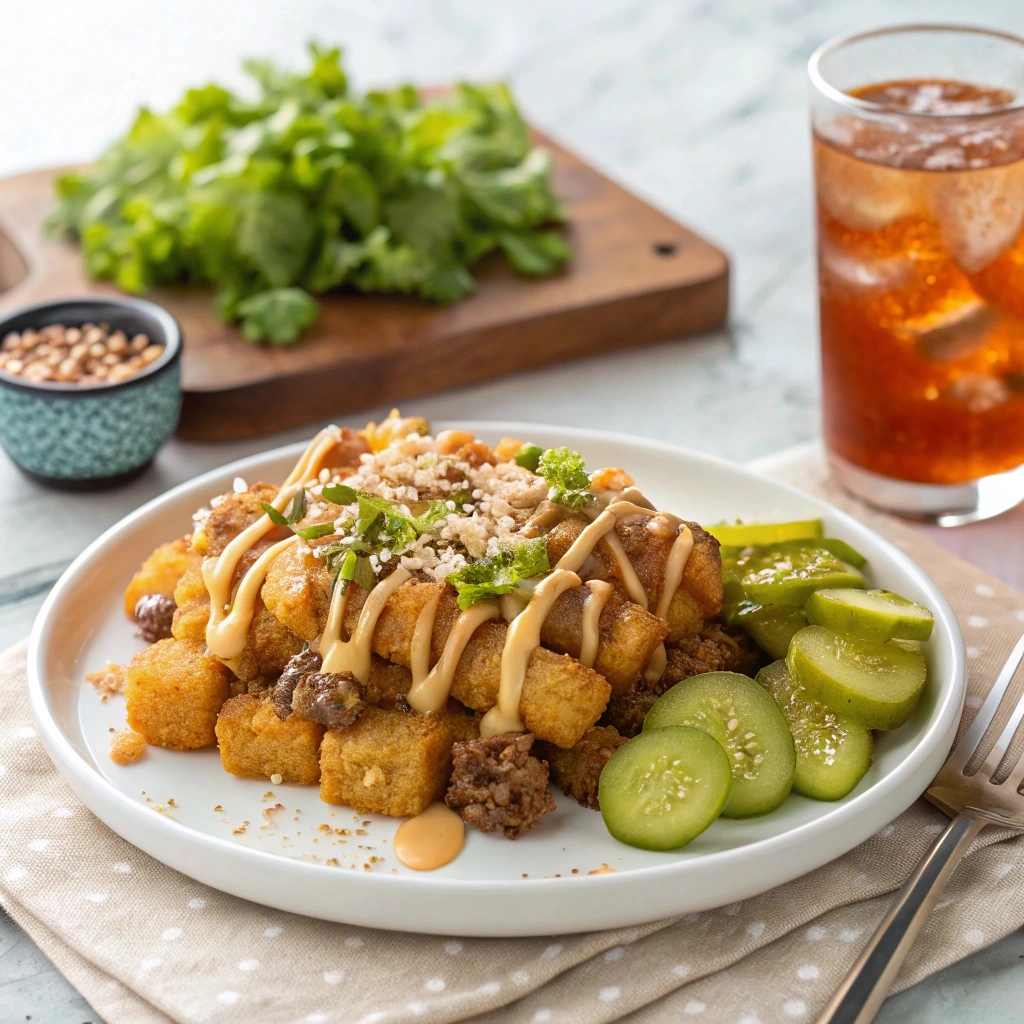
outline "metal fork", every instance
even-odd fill
[[[980,831],[987,825],[998,825],[1024,831],[1024,797],[1016,792],[1024,780],[1024,759],[1011,766],[1011,774],[1000,784],[992,781],[1024,716],[1024,696],[1019,700],[987,758],[977,772],[967,777],[964,772],[993,721],[1024,654],[1024,635],[1015,646],[978,714],[924,796],[953,819],[902,887],[886,915],[840,987],[819,1018],[818,1024],[868,1024],[873,1021],[914,941],[940,897],[950,875]]]

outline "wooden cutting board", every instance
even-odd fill
[[[341,292],[321,297],[321,316],[297,345],[277,348],[250,344],[215,315],[209,290],[194,288],[155,289],[147,296],[168,308],[181,323],[185,338],[183,365],[184,407],[178,435],[190,440],[221,440],[253,437],[369,407],[584,356],[713,329],[725,321],[728,305],[728,260],[720,250],[633,195],[551,140],[540,138],[554,154],[554,189],[566,203],[569,221],[565,231],[574,253],[572,267],[557,276],[539,281],[519,277],[496,255],[477,267],[478,293],[453,306],[439,307],[412,298],[368,296]],[[87,279],[77,246],[45,239],[41,226],[53,203],[53,180],[59,168],[0,179],[0,311],[51,298],[118,293],[112,286]]]

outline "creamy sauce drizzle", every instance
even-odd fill
[[[549,500],[545,499],[520,531],[521,535],[530,539],[537,537],[541,533],[552,528],[564,519],[569,512],[565,507]]]
[[[336,437],[330,430],[324,429],[317,434],[299,459],[282,486],[282,490],[300,483],[312,481],[318,476],[323,459],[337,443]]]
[[[232,583],[240,560],[256,544],[276,527],[267,514],[263,515],[234,538],[217,557],[204,559],[202,570],[204,583],[210,595],[211,610],[206,629],[207,646],[211,653],[225,662],[235,662],[244,649],[260,590],[273,560],[299,538],[293,536],[276,544],[263,553],[244,575],[232,602],[231,597]],[[282,513],[303,484],[316,478],[324,458],[337,442],[334,433],[327,429],[319,432],[300,457],[271,505]]]
[[[465,825],[459,815],[440,802],[435,802],[418,815],[403,822],[396,831],[393,841],[393,848],[398,861],[415,870],[424,871],[435,870],[452,861],[460,852],[464,844]]]
[[[501,615],[497,602],[480,602],[461,612],[450,633],[439,660],[432,670],[423,679],[414,682],[407,696],[407,700],[411,707],[422,713],[435,712],[444,707],[454,679],[454,675],[465,648],[477,628],[484,622]]]
[[[601,491],[595,492],[598,499],[598,507],[604,510],[608,505],[620,502],[629,502],[635,505],[640,506],[650,511],[656,511],[656,507],[636,486],[631,486],[621,491]]]
[[[529,598],[516,591],[499,596],[498,603],[501,614],[505,621],[510,623],[525,610],[529,602]]]
[[[630,515],[650,516],[650,510],[626,501],[615,501],[603,510],[580,534],[558,562],[555,568],[578,572],[603,538],[617,563],[624,587],[630,599],[646,610],[648,606],[647,594],[624,550],[621,540],[614,529],[620,520]]]
[[[410,667],[414,687],[419,684],[426,678],[430,670],[432,643],[436,615],[442,593],[440,586],[435,588],[417,618],[412,637],[410,653]]]
[[[593,668],[597,655],[600,641],[599,620],[606,605],[615,588],[609,581],[591,580],[585,584],[589,592],[586,597],[583,610],[581,651],[578,659],[586,668]]]
[[[518,710],[530,654],[539,646],[542,625],[555,601],[567,590],[580,586],[581,581],[574,571],[556,567],[552,573],[538,584],[526,609],[510,624],[501,660],[499,691],[496,706],[486,713],[481,722],[481,736],[485,738],[506,733],[526,731]]]
[[[680,586],[687,562],[694,546],[694,541],[692,533],[688,526],[682,523],[667,557],[662,586],[659,595],[655,615],[666,622],[672,599]],[[663,641],[654,652],[644,672],[644,679],[648,682],[657,682],[663,674],[667,665],[667,652]]]
[[[388,600],[401,585],[411,578],[411,573],[403,567],[398,567],[385,579],[377,583],[366,599],[350,639],[345,642],[341,636],[341,620],[344,614],[332,615],[336,597],[341,602],[344,598],[338,598],[337,591],[332,596],[332,611],[320,643],[323,673],[349,673],[364,685],[369,678],[372,661],[372,640],[378,619]]]
[[[202,567],[203,580],[211,599],[210,617],[206,629],[207,646],[214,655],[221,658],[234,658],[241,653],[254,611],[255,600],[272,558],[266,560],[260,577],[253,587],[249,580],[257,566],[273,551],[281,552],[283,542],[271,548],[249,569],[239,586],[235,602],[231,604],[232,583],[239,561],[253,546],[275,528],[268,515],[263,515],[234,538],[217,557],[204,559]],[[296,487],[282,488],[272,505],[279,511],[283,511],[296,492]]]

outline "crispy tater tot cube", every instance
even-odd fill
[[[723,579],[719,541],[694,523],[689,523],[694,541],[694,547],[687,561],[680,588],[676,592],[670,605],[668,616],[670,631],[669,639],[673,641],[692,635],[700,629],[704,619],[713,618],[720,613],[723,599]]]
[[[527,730],[536,736],[564,748],[574,747],[587,730],[596,723],[606,708],[612,689],[602,676],[566,655],[557,655],[539,647],[531,657],[523,687],[520,703],[520,713]]]
[[[593,669],[608,680],[614,696],[626,692],[640,676],[658,645],[667,636],[667,628],[661,620],[638,605],[625,599],[618,590],[613,590],[599,617],[599,642]],[[592,596],[587,587],[579,587],[565,592],[555,602],[543,624],[541,632],[542,641],[557,652],[579,658],[582,650],[584,610]]]
[[[231,674],[227,668],[207,653],[203,643],[172,638],[159,641],[134,656],[126,669],[126,698],[128,723],[152,745],[184,750],[204,747],[215,743],[215,726],[218,713],[229,694]]]
[[[212,505],[208,517],[194,529],[192,540],[193,549],[204,556],[215,556],[220,554],[234,538],[250,525],[265,515],[261,503],[272,503],[278,494],[277,487],[268,483],[258,482],[252,484],[245,492],[225,494]]]
[[[228,773],[245,778],[267,779],[279,774],[283,782],[307,785],[318,783],[320,777],[319,748],[325,730],[322,726],[293,715],[284,721],[277,716],[272,700],[256,694],[243,694],[227,701],[221,709],[216,722],[216,735],[223,767]]]
[[[262,677],[278,676],[291,658],[303,649],[303,641],[283,624],[265,607],[259,606],[253,617],[242,653],[231,665],[239,679],[247,682]]]
[[[321,746],[321,799],[328,803],[348,805],[361,813],[379,813],[396,817],[416,815],[444,795],[451,775],[453,743],[476,733],[473,719],[463,713],[446,709],[436,714],[420,715],[369,706],[354,724],[344,729],[327,731]]]
[[[261,591],[261,597],[268,610],[286,627],[304,640],[310,641],[318,637],[325,627],[330,602],[331,580],[323,559],[316,558],[306,545],[296,544],[286,550],[271,563]]]
[[[206,628],[210,614],[210,596],[203,580],[201,564],[188,568],[179,580],[173,594],[177,606],[172,623],[172,635],[178,640],[191,640],[205,643]]]
[[[408,668],[393,663],[374,655],[371,662],[371,667],[365,688],[365,699],[367,704],[392,707],[407,695],[412,684],[411,672]]]
[[[191,538],[185,537],[158,546],[144,561],[127,586],[124,597],[125,613],[132,618],[137,603],[144,596],[156,594],[172,597],[179,580],[188,569],[199,564],[201,558],[191,549]]]

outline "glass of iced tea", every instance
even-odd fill
[[[809,64],[816,198],[825,439],[835,474],[848,490],[880,507],[950,525],[993,516],[1024,499],[1024,39],[991,31],[955,26],[908,26],[880,30],[831,42],[816,51]]]

